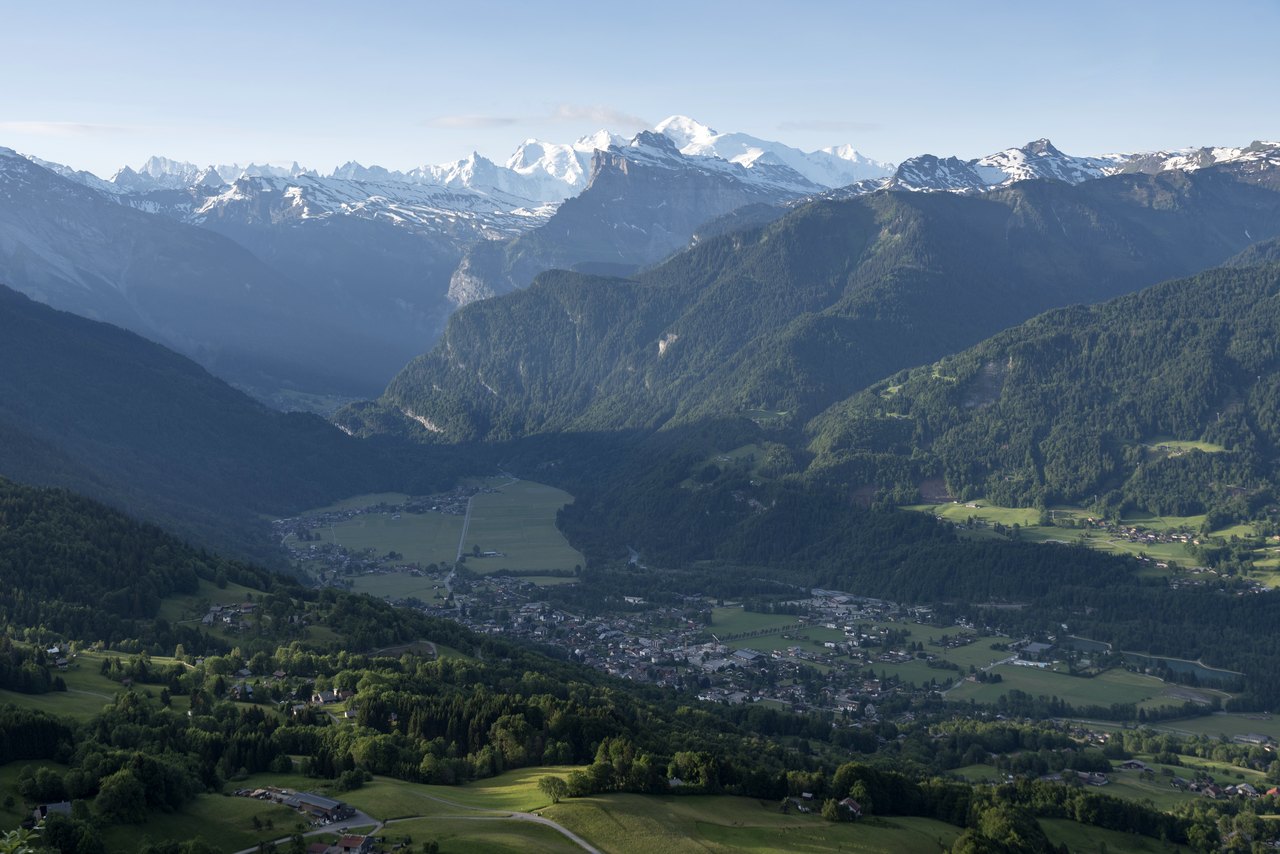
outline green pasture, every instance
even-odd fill
[[[467,557],[468,570],[484,575],[500,570],[571,570],[586,563],[583,555],[571,546],[556,526],[556,512],[574,499],[567,492],[530,481],[490,479],[489,484],[498,491],[491,493],[478,493],[472,500],[472,512],[463,547],[464,554],[471,554],[473,545],[483,550],[503,553],[494,557]]]
[[[1183,755],[1181,759],[1182,765],[1172,767],[1175,774],[1188,778],[1197,771],[1202,771],[1214,777],[1214,779],[1224,784],[1236,782],[1247,782],[1264,790],[1271,787],[1263,772],[1238,766],[1230,763],[1209,759]]]
[[[993,505],[981,499],[968,502],[949,502],[938,504],[925,504],[905,506],[903,509],[927,512],[955,523],[964,523],[971,518],[993,524],[1009,526],[1016,524],[1023,528],[1039,525],[1040,512],[1032,508],[1012,508]]]
[[[399,599],[413,597],[428,603],[435,603],[446,598],[448,592],[440,575],[433,576],[427,575],[415,576],[406,571],[381,574],[355,576],[351,578],[352,590],[381,598]]]
[[[1051,842],[1061,847],[1065,845],[1073,854],[1092,854],[1105,851],[1111,854],[1164,854],[1190,850],[1185,847],[1129,833],[1083,825],[1066,819],[1040,819],[1039,823]]]
[[[993,703],[1001,696],[1014,689],[1023,691],[1034,697],[1056,697],[1073,706],[1098,705],[1108,706],[1117,703],[1138,703],[1162,696],[1169,686],[1155,677],[1134,673],[1121,669],[1113,669],[1091,678],[1073,676],[1048,670],[1014,665],[999,665],[990,671],[1001,675],[1002,681],[998,683],[977,683],[963,682],[948,695],[948,699],[967,702],[972,699],[980,703]],[[1182,702],[1171,700],[1170,705]]]
[[[1193,450],[1197,450],[1207,453],[1220,453],[1226,450],[1223,446],[1207,442],[1195,440],[1178,440],[1166,437],[1157,437],[1141,444],[1150,452],[1163,453],[1173,457]]]
[[[930,627],[928,635],[920,636],[925,633],[918,630],[913,633],[912,640],[924,642],[924,650],[940,659],[954,663],[961,666],[966,675],[970,666],[985,667],[1012,654],[1008,651],[992,649],[995,643],[1008,643],[1009,639],[991,636],[977,636],[973,642],[964,646],[946,649],[927,643],[927,637],[940,638],[945,632]],[[958,633],[950,632],[953,638]]]
[[[1004,779],[1004,774],[993,766],[986,764],[975,764],[951,769],[945,773],[970,782],[997,782]]]
[[[940,686],[952,681],[962,679],[968,672],[966,667],[959,671],[929,666],[925,660],[913,659],[914,660],[898,663],[872,661],[866,666],[874,670],[877,675],[883,674],[895,677],[905,683],[920,686],[927,686],[932,679]]]
[[[830,823],[815,814],[782,813],[776,802],[726,796],[650,796],[615,794],[568,800],[540,811],[609,854],[652,854],[656,852],[779,852],[820,852],[837,851],[904,854],[944,852],[960,833],[960,829],[935,820],[916,818],[871,819],[855,823]]]
[[[381,833],[391,842],[402,841],[406,836],[412,839],[415,846],[432,840],[440,844],[440,850],[454,854],[576,854],[581,854],[582,848],[552,827],[501,815],[476,814],[460,816],[441,816],[392,822]]]
[[[247,798],[218,795],[199,795],[179,812],[169,813],[153,811],[148,813],[147,821],[140,825],[115,825],[103,830],[103,840],[108,851],[136,851],[142,842],[164,843],[201,839],[218,850],[232,852],[256,846],[259,842],[279,838],[295,831],[301,816],[287,807]],[[255,830],[253,822],[256,816],[263,827]],[[273,824],[271,828],[265,827],[268,820]]]
[[[47,694],[23,694],[6,690],[0,690],[0,703],[5,703],[28,709],[40,710],[53,715],[70,718],[79,721],[85,721],[100,713],[103,707],[112,701],[111,697],[106,698],[92,694],[73,692],[51,692]]]
[[[453,563],[463,523],[463,516],[432,512],[395,514],[376,512],[361,514],[334,524],[313,529],[312,533],[320,537],[311,543],[333,543],[356,553],[370,548],[377,556],[393,551],[403,555],[406,562],[416,563],[424,567],[432,563]],[[359,507],[373,506],[381,496],[372,495],[349,499]],[[309,543],[296,543],[304,549]]]
[[[331,781],[307,777],[300,774],[259,773],[251,776],[248,781],[230,784],[228,788],[272,786],[310,792],[340,799],[380,820],[425,816],[466,814],[470,811],[530,811],[547,805],[550,801],[538,788],[538,780],[545,775],[567,776],[573,770],[582,770],[581,766],[538,766],[513,770],[497,776],[459,786],[446,786],[409,783],[383,777],[376,777],[359,788],[345,792],[334,792]]]
[[[538,789],[538,782],[543,776],[552,775],[564,777],[574,770],[584,770],[579,766],[539,766],[513,770],[494,777],[455,787],[443,786],[424,786],[425,793],[462,805],[479,809],[529,811],[548,805],[548,798]]]
[[[764,630],[798,630],[806,628],[795,616],[789,615],[769,614],[747,611],[739,606],[722,606],[712,608],[711,629],[716,635],[733,634]]]
[[[1138,771],[1114,771],[1108,774],[1110,783],[1100,789],[1101,793],[1122,799],[1138,802],[1149,801],[1160,810],[1169,811],[1191,800],[1201,797],[1197,794],[1173,788],[1170,782],[1172,778],[1159,774],[1159,766],[1153,766],[1158,772],[1153,780],[1143,780]],[[1174,768],[1174,773],[1179,776],[1187,777],[1189,772],[1185,769]]]
[[[100,668],[104,656],[100,653],[80,652],[72,659],[68,670],[59,672],[68,688],[65,692],[54,691],[43,694],[24,694],[0,689],[0,701],[25,708],[42,710],[51,714],[84,721],[100,713],[103,707],[112,703],[116,694],[124,689],[121,684],[101,675]],[[150,688],[157,696],[161,686],[138,685],[135,691]],[[155,662],[169,664],[173,659],[155,658]],[[174,697],[175,705],[179,705],[184,698]],[[127,660],[129,656],[121,653],[121,660]]]
[[[199,620],[207,613],[207,606],[215,604],[232,604],[246,602],[251,596],[256,599],[262,593],[229,581],[222,589],[209,580],[199,579],[199,589],[195,593],[171,595],[162,600],[158,613],[159,617],[172,622]]]
[[[1252,733],[1257,733],[1280,739],[1280,720],[1270,715],[1254,715],[1219,713],[1213,715],[1162,722],[1154,728],[1161,730],[1166,730],[1182,734],[1232,737]]]
[[[970,518],[1008,527],[1018,524],[1020,538],[1028,542],[1078,544],[1101,551],[1132,556],[1144,555],[1156,561],[1188,563],[1190,556],[1182,543],[1157,543],[1131,542],[1126,538],[1096,529],[1039,525],[1040,512],[1033,508],[1015,508],[993,505],[979,499],[972,502],[910,505],[903,509],[926,512],[958,524],[966,523]],[[1203,524],[1205,516],[1155,516],[1138,515],[1120,520],[1121,524],[1145,528],[1153,531],[1196,530]],[[1082,507],[1059,506],[1049,509],[1053,518],[1060,521],[1085,519],[1091,514]],[[978,529],[966,533],[973,537],[993,536],[991,529]],[[1153,566],[1151,572],[1164,572]]]

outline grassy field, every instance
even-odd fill
[[[1142,780],[1138,772],[1116,771],[1108,775],[1111,782],[1100,790],[1102,794],[1131,801],[1149,801],[1159,809],[1167,811],[1201,796],[1174,788],[1170,785],[1170,778],[1158,775],[1152,780]],[[1187,771],[1174,769],[1176,774],[1185,775]]]
[[[810,652],[827,652],[822,643],[848,640],[842,630],[796,623],[796,617],[748,612],[734,605],[712,608],[712,631],[721,636],[762,630],[765,634],[724,641],[730,649],[750,648],[763,652],[799,647]],[[976,637],[972,644],[952,649],[930,645],[928,641],[947,635],[954,636],[963,632],[932,627],[897,623],[868,623],[871,629],[889,628],[908,631],[910,640],[925,643],[925,650],[940,660],[951,662],[961,667],[961,672],[930,667],[923,659],[900,663],[874,662],[870,666],[878,673],[883,672],[912,684],[927,684],[931,679],[941,683],[967,673],[970,666],[984,667],[1000,659],[1008,657],[1009,653],[992,649],[992,644],[1006,639],[987,636]]]
[[[812,814],[781,813],[776,803],[724,796],[646,796],[619,794],[569,800],[541,812],[611,854],[652,854],[656,852],[817,852],[838,851],[902,853],[945,851],[959,834],[959,828],[928,819],[875,819],[858,823],[829,823]]]
[[[469,553],[474,545],[485,551],[501,552],[501,557],[468,558],[467,566],[473,572],[485,574],[500,570],[571,570],[586,563],[581,553],[571,547],[555,524],[556,512],[574,499],[562,490],[534,482],[504,479],[492,479],[487,483],[498,492],[477,494],[472,500],[472,513],[464,544],[464,552]]]
[[[1150,451],[1176,456],[1191,450],[1197,450],[1207,453],[1220,453],[1226,451],[1223,446],[1207,442],[1190,440],[1178,440],[1165,437],[1158,437],[1142,444]]]
[[[574,770],[582,770],[577,766],[542,766],[513,770],[490,779],[477,781],[458,787],[424,786],[429,794],[470,807],[505,810],[529,811],[548,805],[548,799],[537,787],[538,780],[547,774],[563,776]]]
[[[951,769],[945,773],[955,776],[970,782],[992,782],[1004,779],[1004,774],[993,766],[985,764],[977,764]]]
[[[511,820],[502,816],[473,815],[450,817],[445,816],[398,821],[386,826],[382,834],[392,841],[398,841],[407,836],[417,845],[430,841],[438,842],[442,851],[452,854],[551,854],[581,854],[582,849],[554,828],[526,821]]]
[[[952,502],[937,504],[910,505],[902,509],[927,512],[955,523],[964,523],[970,518],[984,521],[990,524],[1001,524],[1007,526],[1017,524],[1023,528],[1037,526],[1040,516],[1039,511],[1031,508],[1011,508],[992,505],[981,499],[966,503]]]
[[[1073,854],[1087,854],[1105,851],[1111,854],[1162,854],[1173,851],[1189,851],[1185,846],[1180,846],[1132,834],[1086,826],[1064,819],[1041,819],[1040,823],[1050,841],[1059,846],[1066,845]]]
[[[356,576],[351,579],[353,591],[383,598],[398,599],[412,597],[431,603],[446,598],[447,591],[440,577],[425,576],[416,576],[406,572]]]
[[[972,699],[982,703],[992,703],[1013,688],[1024,691],[1033,696],[1055,696],[1072,706],[1109,705],[1116,703],[1139,703],[1145,700],[1162,696],[1170,686],[1155,677],[1132,673],[1121,669],[1113,669],[1091,678],[1076,677],[1047,670],[1011,665],[998,665],[992,672],[1001,674],[1003,682],[997,683],[963,683],[947,695],[950,700],[968,701]],[[1170,705],[1180,704],[1181,700],[1171,700]]]
[[[198,591],[192,594],[175,595],[163,599],[157,616],[172,622],[198,620],[206,614],[208,604],[229,604],[245,602],[251,594],[256,597],[261,593],[234,583],[229,583],[222,589],[209,581],[200,578]]]
[[[1039,525],[1040,512],[1032,508],[1014,508],[992,505],[980,499],[973,502],[912,505],[904,508],[932,514],[956,523],[965,523],[969,518],[1011,527],[1015,523],[1019,525],[1021,538],[1028,542],[1082,544],[1094,549],[1117,554],[1144,555],[1161,562],[1176,561],[1186,563],[1191,557],[1182,543],[1149,543],[1135,542],[1094,529]],[[1143,527],[1156,531],[1173,530],[1184,528],[1198,529],[1204,520],[1204,516],[1182,517],[1140,516],[1121,520],[1122,524]],[[1083,507],[1058,506],[1050,509],[1051,516],[1060,521],[1083,520],[1090,515]],[[997,536],[990,529],[977,529],[968,533],[974,537]]]
[[[496,492],[481,492],[472,497],[470,523],[464,523],[464,516],[439,513],[367,513],[313,530],[321,543],[335,543],[355,552],[371,548],[377,555],[393,551],[402,554],[405,560],[425,567],[430,564],[452,565],[467,526],[463,552],[470,555],[473,547],[502,554],[492,557],[468,557],[468,569],[481,575],[502,570],[570,571],[586,562],[581,554],[570,546],[555,525],[555,513],[573,498],[567,493],[542,484],[505,478],[489,478],[479,483]],[[399,598],[413,596],[428,601],[440,597],[437,580],[405,573],[356,576],[353,580],[354,590],[381,597]],[[392,493],[357,496],[327,507],[310,511],[305,515],[403,502],[408,496]],[[566,583],[572,579],[547,577],[547,583]]]
[[[472,810],[529,811],[546,806],[550,802],[537,787],[537,781],[544,775],[553,774],[563,776],[574,770],[582,770],[577,766],[539,766],[513,770],[498,776],[460,786],[443,786],[408,783],[378,776],[358,789],[342,793],[331,792],[330,782],[293,774],[264,773],[253,775],[248,782],[237,783],[236,786],[277,786],[327,795],[341,799],[381,820],[432,815],[465,814]]]
[[[112,703],[117,692],[124,690],[120,684],[100,674],[100,668],[103,655],[85,652],[77,655],[67,671],[59,673],[68,686],[67,692],[51,692],[44,694],[24,694],[0,689],[0,702],[7,702],[25,708],[39,709],[57,715],[84,721],[99,713],[105,705]],[[161,663],[169,663],[170,659],[152,659]],[[180,705],[183,698],[174,698],[176,705]],[[154,686],[154,692],[158,694],[159,686]],[[138,686],[140,690],[148,686]]]
[[[712,608],[711,629],[717,634],[738,634],[751,631],[793,629],[800,625],[795,616],[767,614],[747,611],[738,606],[724,606]]]
[[[146,822],[140,825],[120,825],[107,828],[102,832],[107,851],[136,851],[145,840],[157,843],[201,839],[218,850],[232,852],[255,846],[261,841],[278,838],[294,831],[299,819],[298,813],[286,807],[256,800],[218,795],[200,795],[177,813],[150,813]],[[256,830],[252,822],[256,816],[264,826]],[[271,828],[265,827],[268,820],[273,824]]]
[[[422,513],[366,513],[342,521],[332,526],[315,528],[312,532],[320,537],[319,542],[338,544],[354,552],[371,549],[378,554],[394,551],[404,555],[404,560],[424,566],[433,563],[452,563],[456,556],[457,546],[463,523],[463,516],[432,512]],[[384,496],[373,495],[350,499],[359,506],[371,506]],[[375,576],[396,578],[400,576]]]
[[[1218,713],[1209,716],[1162,722],[1155,728],[1185,734],[1232,737],[1249,733],[1258,733],[1280,739],[1280,720],[1269,715],[1260,716],[1237,714]]]
[[[67,683],[68,691],[33,695],[0,690],[0,703],[6,702],[25,708],[39,709],[52,714],[71,718],[78,721],[84,721],[101,712],[103,707],[112,703],[117,693],[126,689],[121,684],[102,675],[100,669],[103,659],[109,656],[126,661],[132,656],[126,653],[85,651],[77,653],[72,660],[68,670],[57,673]],[[183,695],[173,695],[170,706],[179,713],[189,709],[189,698]],[[132,690],[158,696],[163,685],[136,684]],[[151,660],[154,666],[170,666],[178,662],[175,658],[163,656],[152,656]]]

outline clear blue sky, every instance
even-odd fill
[[[923,152],[973,157],[1046,135],[1067,152],[1082,154],[1280,139],[1280,2],[1276,0],[1034,3],[699,0],[617,2],[276,2],[61,2],[5,4],[0,36],[0,145],[106,175],[155,153],[195,162],[298,162],[324,170],[350,159],[397,168],[457,159],[474,149],[501,162],[524,137],[566,142],[602,126],[627,134],[677,112],[724,130],[738,130],[808,148],[849,142],[869,156],[895,161]]]

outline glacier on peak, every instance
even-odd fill
[[[531,138],[521,143],[506,162],[506,168],[526,177],[538,188],[536,198],[543,201],[561,201],[583,190],[589,179],[592,159],[596,151],[625,143],[625,138],[602,129],[568,144],[547,142]]]
[[[758,163],[784,166],[798,173],[810,182],[829,189],[844,186],[868,178],[888,177],[893,171],[893,164],[876,161],[862,155],[849,144],[809,152],[778,142],[766,140],[744,133],[720,133],[709,126],[686,116],[674,115],[657,124],[655,130],[671,139],[683,154],[691,156],[715,156],[751,169]]]

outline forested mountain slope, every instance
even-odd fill
[[[383,443],[355,441],[316,416],[273,412],[226,384],[186,358],[119,328],[48,308],[0,286],[0,461],[0,474],[25,482],[72,488],[168,526],[202,542],[264,556],[260,515],[303,509],[341,497],[395,485],[425,489],[450,477],[436,462],[413,466]],[[422,460],[422,450],[402,449]]]
[[[353,431],[385,430],[399,411],[440,439],[490,439],[569,429],[651,428],[761,410],[797,424],[895,370],[939,358],[1056,305],[1098,301],[1220,263],[1253,241],[1280,234],[1280,192],[1224,166],[1197,172],[1117,176],[1075,186],[1045,181],[1026,182],[979,197],[888,192],[810,204],[765,227],[711,238],[633,280],[602,279],[562,272],[545,273],[530,289],[468,306],[454,315],[438,347],[413,362],[390,384],[379,407],[355,407],[338,416]]]
[[[1226,518],[1251,516],[1275,500],[1280,439],[1280,264],[1229,267],[1170,282],[1094,307],[1075,306],[1050,312],[942,361],[893,376],[825,412],[809,425],[815,459],[808,474],[817,480],[854,486],[873,484],[894,498],[911,500],[922,478],[942,477],[956,498],[984,497],[995,503],[1021,506],[1082,503],[1108,509],[1184,516],[1216,510]],[[1244,260],[1267,256],[1264,246],[1243,256]]]

